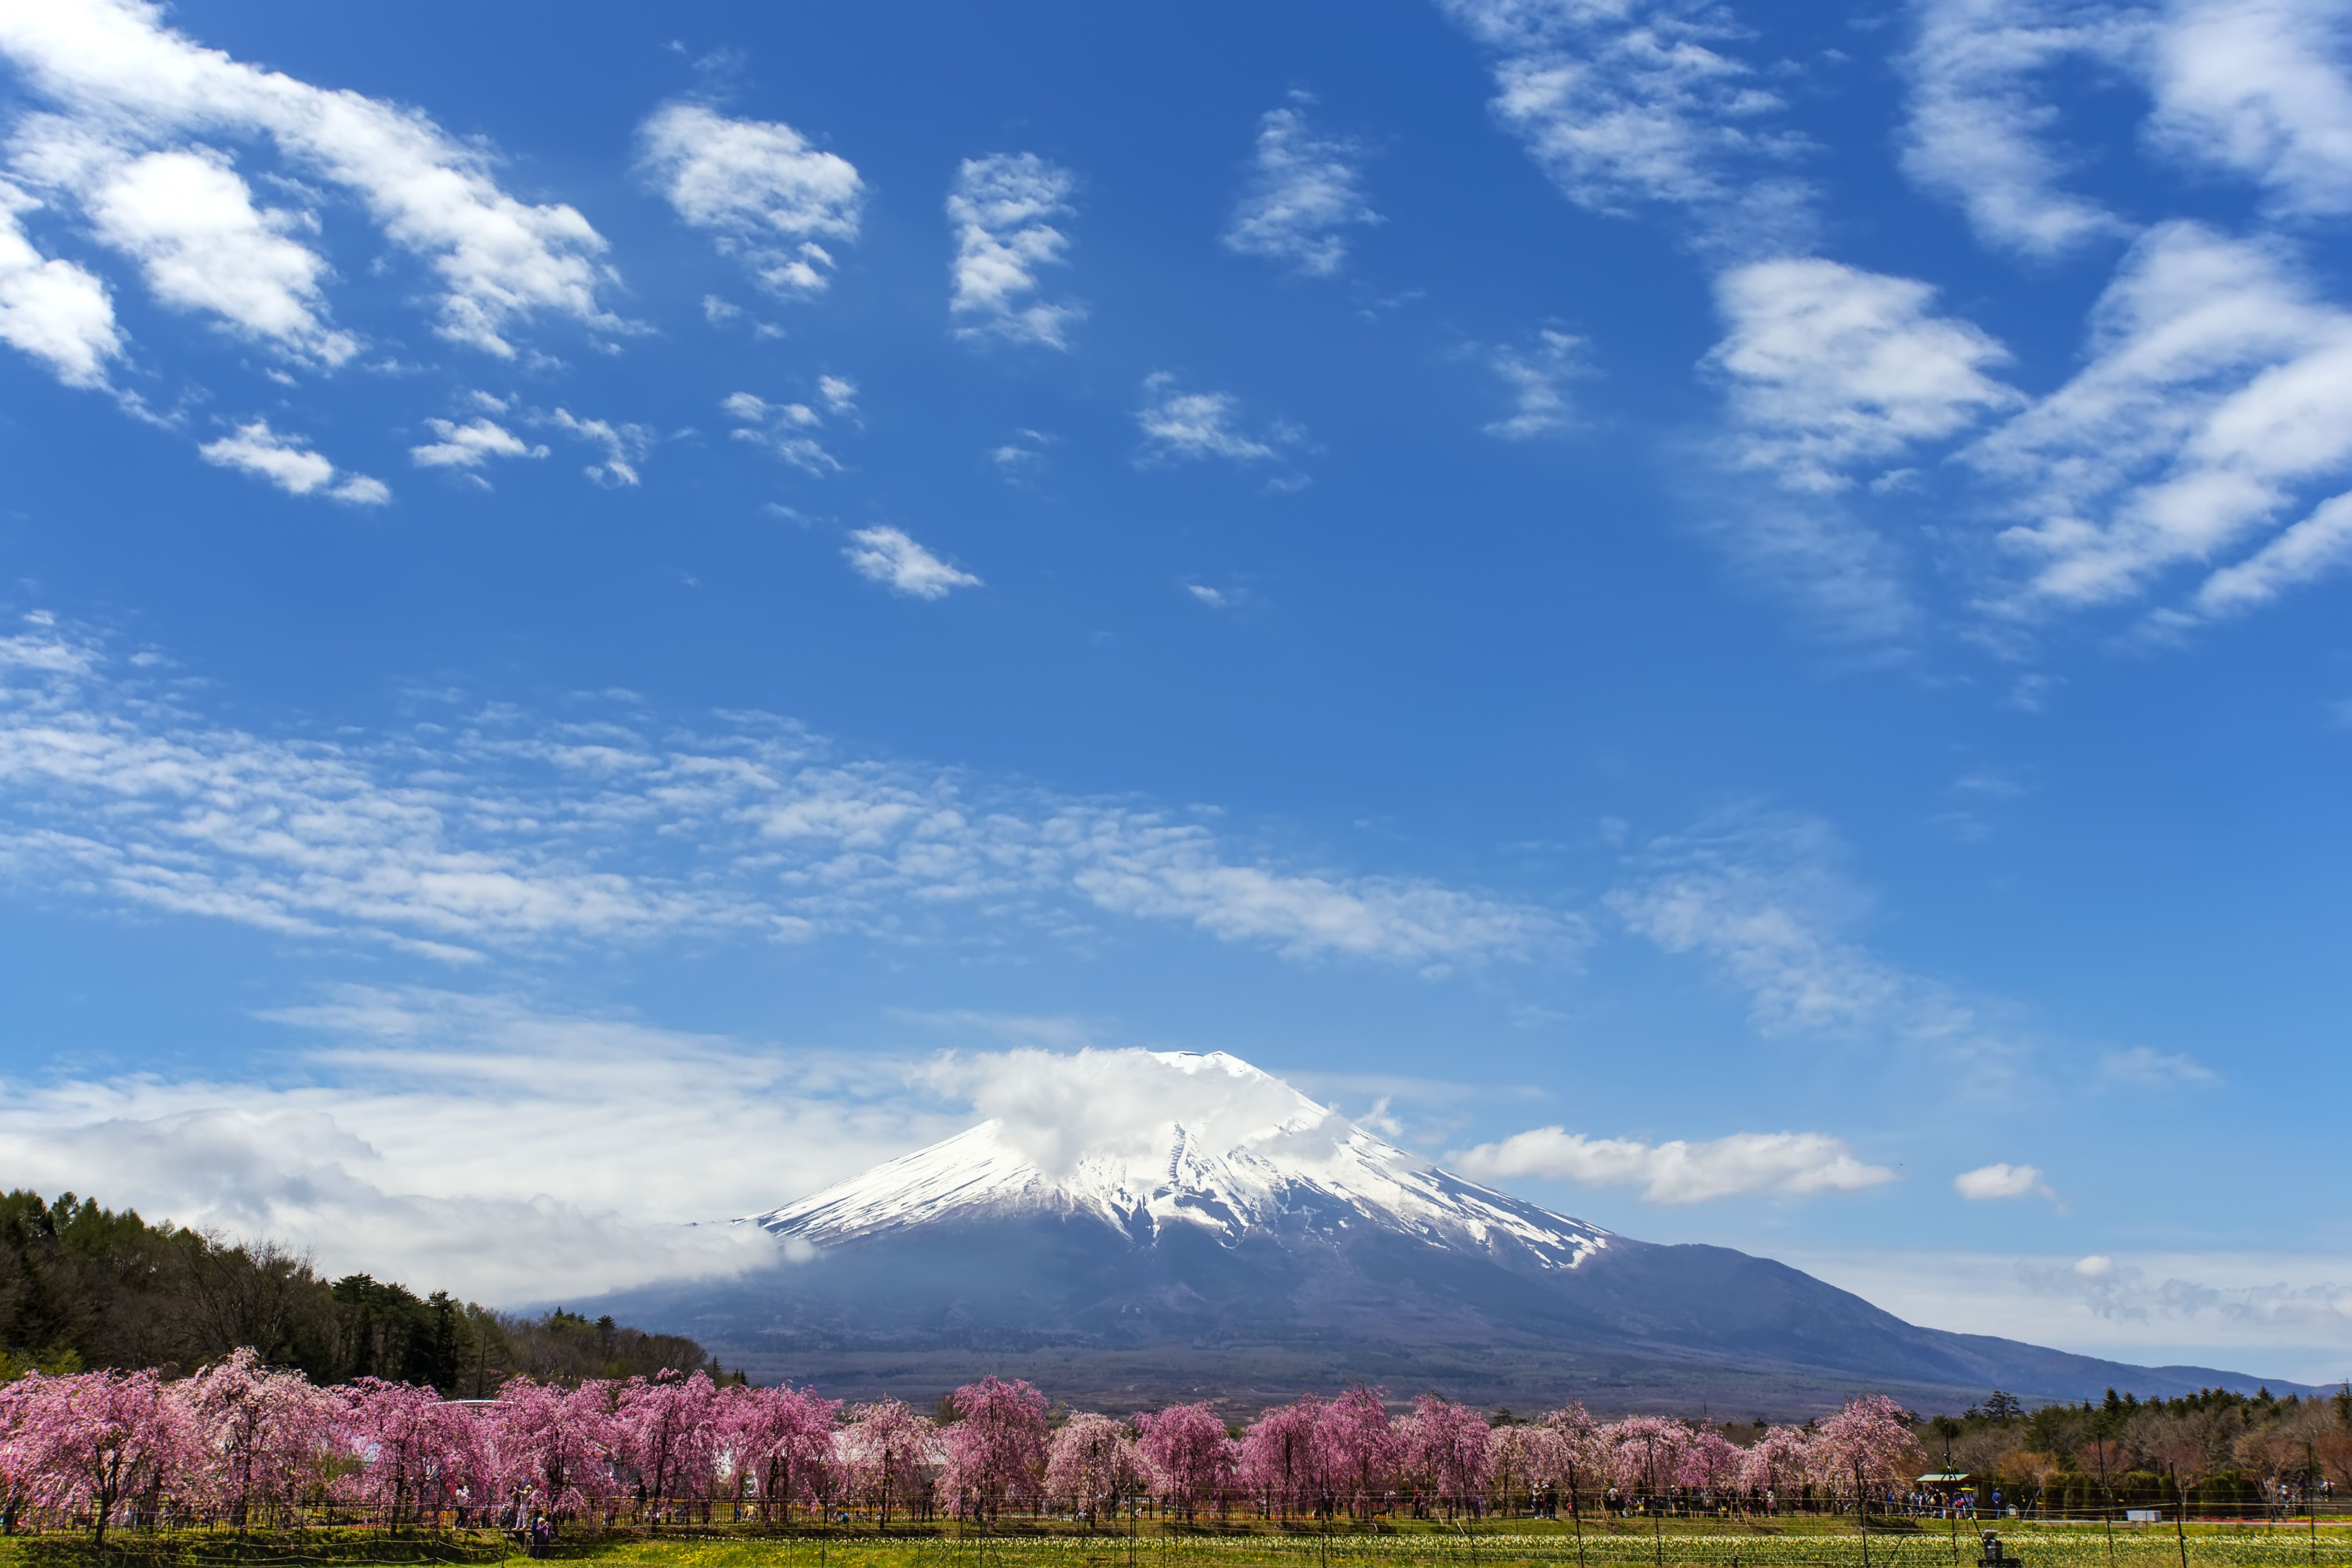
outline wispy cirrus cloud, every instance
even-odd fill
[[[1700,956],[1748,998],[1751,1025],[1768,1037],[1801,1033],[1890,1041],[1974,1062],[1988,1075],[2015,1070],[2024,1044],[1986,1019],[1987,1005],[1879,958],[1849,934],[1869,910],[1869,899],[1843,874],[1843,847],[1823,823],[1790,814],[1734,812],[1649,844],[1633,858],[1629,874],[1603,900],[1628,930],[1668,952]]]
[[[2352,77],[2347,77],[2347,24],[2334,9],[2272,4],[2269,0],[2188,0],[2166,5],[2075,0],[1931,0],[1920,8],[1919,36],[1903,62],[1910,80],[1903,158],[1906,173],[1924,188],[1958,203],[1986,245],[2041,259],[2058,256],[2099,240],[2129,238],[2142,226],[2069,183],[2097,153],[2068,134],[2067,111],[2086,83],[2127,83],[2145,91],[2147,110],[2138,146],[2163,162],[2207,174],[2233,175],[2262,192],[2270,216],[2305,219],[2352,212]]]
[[[1702,1142],[1676,1140],[1653,1144],[1633,1140],[1592,1138],[1553,1125],[1447,1154],[1447,1162],[1465,1173],[1486,1181],[1522,1178],[1569,1180],[1588,1186],[1636,1186],[1646,1202],[1686,1204],[1759,1194],[1800,1195],[1864,1190],[1898,1180],[1895,1171],[1860,1160],[1845,1140],[1817,1132],[1738,1133]]]
[[[1559,435],[1575,428],[1580,421],[1570,389],[1573,383],[1594,375],[1583,338],[1554,329],[1544,328],[1526,346],[1504,345],[1486,352],[1486,363],[1510,391],[1513,412],[1483,426],[1485,433],[1506,440],[1523,441]]]
[[[609,488],[635,488],[641,483],[639,468],[655,442],[655,432],[643,425],[579,417],[561,406],[540,417],[541,421],[579,440],[604,448],[604,461],[587,465],[583,471],[592,481]]]
[[[2173,571],[2221,562],[2189,604],[2190,614],[2228,614],[2334,568],[2344,559],[2338,509],[2307,514],[2301,533],[2273,533],[2283,520],[2352,477],[2352,312],[2325,299],[2286,246],[2225,237],[2198,224],[2172,223],[2154,228],[2135,246],[2093,312],[2085,365],[2071,380],[1974,444],[1966,461],[2009,493],[2000,545],[2026,574],[2004,606],[2019,614],[2088,607],[2141,597]],[[2225,558],[2268,533],[2273,549],[2249,553],[2235,572]]]
[[[1809,249],[1816,223],[1813,189],[1787,171],[1807,144],[1780,122],[1784,105],[1765,74],[1733,51],[1744,36],[1720,10],[1656,0],[1596,5],[1579,0],[1444,0],[1445,12],[1496,55],[1496,116],[1524,140],[1536,162],[1570,200],[1596,213],[1622,214],[1644,208],[1672,212],[1696,245],[1722,255],[1769,255]]]
[[[1270,110],[1261,118],[1247,187],[1221,241],[1230,251],[1284,263],[1308,276],[1328,277],[1339,271],[1347,259],[1349,229],[1384,222],[1363,192],[1364,147],[1351,139],[1328,135],[1316,129],[1307,112],[1314,101],[1310,96],[1294,93],[1292,104]]]
[[[1889,605],[1909,595],[1889,541],[1839,498],[1906,490],[1948,459],[1976,488],[1960,504],[1979,521],[1974,613],[2010,626],[2156,599],[2144,628],[2158,636],[2249,611],[2352,563],[2352,500],[2338,492],[2352,477],[2352,312],[2325,297],[2294,247],[2277,238],[2236,238],[2190,222],[2150,227],[2129,249],[2091,314],[2082,367],[2058,388],[2031,399],[1996,375],[2008,350],[1970,322],[1937,312],[1929,286],[1811,258],[1746,264],[1726,271],[1717,288],[1727,331],[1705,363],[1727,397],[1723,450],[1734,467],[1770,471],[1799,503],[1748,501],[1714,529],[1779,586],[1818,605],[1877,578],[1876,598]]]
[[[1708,532],[1750,581],[1802,607],[1817,631],[1851,642],[1889,642],[1913,633],[1920,619],[1910,562],[1867,512],[1864,493],[1898,492],[1920,478],[1920,465],[1948,450],[1954,439],[2026,399],[1988,373],[2009,359],[2007,349],[1972,324],[1934,310],[1934,289],[1926,284],[1809,256],[1737,264],[1717,278],[1715,293],[1726,332],[1700,367],[1725,395],[1725,420],[1714,449],[1727,474],[1702,500]],[[1759,492],[1736,476],[1759,470],[1772,475],[1778,493]]]
[[[786,721],[744,717],[711,732],[650,736],[625,722],[557,723],[499,709],[449,725],[330,742],[262,736],[205,721],[96,644],[36,621],[0,645],[0,870],[57,899],[214,919],[310,939],[389,945],[461,963],[486,954],[641,945],[683,932],[792,942],[826,935],[953,943],[965,939],[959,913],[987,907],[991,930],[1025,923],[1049,941],[1109,917],[1181,927],[1304,960],[1352,959],[1427,969],[1573,949],[1580,934],[1574,916],[1415,879],[1303,869],[1247,849],[1196,823],[1141,805],[977,784],[951,772],[851,759]]]
[[[362,505],[379,505],[390,500],[391,491],[380,479],[339,469],[332,462],[311,447],[302,437],[274,431],[267,419],[256,419],[236,427],[232,433],[199,447],[199,455],[209,464],[255,476],[297,497],[320,494],[342,502]]]
[[[2339,7],[2274,4],[2270,0],[2193,0],[2169,8],[2154,33],[2147,60],[2156,101],[2148,128],[2151,144],[2187,163],[2240,174],[2261,188],[2273,215],[2316,218],[2352,212],[2352,26]]]
[[[1045,298],[1043,270],[1066,265],[1069,238],[1056,224],[1072,216],[1076,178],[1070,171],[1030,153],[968,159],[961,164],[945,205],[957,247],[950,267],[950,312],[957,337],[969,341],[989,339],[1068,350],[1068,332],[1086,314],[1083,305]]]
[[[639,129],[640,168],[687,224],[714,234],[721,250],[739,257],[761,286],[779,295],[811,295],[825,290],[835,260],[824,243],[845,244],[857,238],[866,188],[855,166],[836,154],[815,148],[795,129],[786,123],[726,116],[703,104],[679,101],[657,110]]]
[[[2100,1056],[2099,1075],[2111,1084],[2147,1089],[2218,1086],[2222,1081],[2218,1074],[2186,1054],[2161,1052],[2146,1046],[2109,1050]]]
[[[942,560],[897,527],[877,526],[853,531],[844,554],[856,573],[904,596],[937,601],[957,588],[982,586],[982,579]]]
[[[543,445],[532,446],[488,416],[480,416],[462,424],[444,418],[429,418],[425,422],[436,439],[410,448],[411,460],[418,467],[463,469],[470,473],[495,458],[545,458],[550,449]]]
[[[2096,240],[2127,236],[2132,226],[2100,202],[2066,188],[2066,177],[2087,155],[2060,140],[2060,111],[2050,92],[2054,79],[2086,64],[2119,68],[2141,45],[2148,14],[2132,7],[2026,0],[1930,0],[1919,8],[1919,33],[1903,62],[1910,83],[1906,120],[1901,137],[1903,167],[1914,183],[1962,206],[1979,237],[1989,246],[2037,258],[2052,258]]]
[[[739,426],[730,433],[737,439],[765,447],[793,467],[818,479],[844,472],[844,465],[825,445],[820,433],[826,425],[826,416],[808,403],[800,401],[772,403],[749,392],[737,392],[721,400],[720,407]]]
[[[1143,383],[1144,402],[1136,417],[1146,442],[1138,461],[1143,466],[1214,458],[1245,466],[1277,461],[1282,446],[1295,444],[1301,437],[1296,429],[1281,424],[1255,432],[1244,422],[1239,399],[1227,392],[1182,392],[1172,373],[1156,372]]]

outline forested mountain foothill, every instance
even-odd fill
[[[489,1397],[512,1375],[564,1383],[698,1368],[725,1375],[698,1342],[556,1310],[536,1319],[507,1314],[436,1291],[425,1296],[360,1272],[329,1281],[306,1256],[268,1240],[243,1242],[108,1209],[68,1192],[51,1204],[34,1191],[16,1190],[0,1198],[0,1378],[110,1367],[192,1371],[240,1347],[251,1347],[269,1364],[299,1369],[320,1384],[371,1377],[435,1388],[446,1397]]]

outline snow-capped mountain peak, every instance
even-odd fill
[[[831,1247],[925,1226],[1025,1213],[1089,1215],[1139,1245],[1150,1245],[1171,1226],[1202,1227],[1229,1248],[1254,1236],[1301,1231],[1334,1234],[1361,1225],[1419,1237],[1435,1247],[1486,1252],[1508,1246],[1545,1267],[1571,1268],[1609,1244],[1608,1233],[1461,1178],[1381,1140],[1278,1079],[1225,1053],[1085,1052],[1033,1097],[995,1093],[982,1102],[999,1113],[959,1134],[750,1220],[785,1240]]]

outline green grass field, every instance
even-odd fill
[[[1645,1564],[1705,1564],[1711,1568],[1864,1568],[1865,1542],[1850,1523],[1801,1519],[1745,1525],[1706,1521],[1668,1521],[1655,1532],[1642,1521],[1587,1521],[1580,1541],[1571,1526],[1496,1521],[1469,1531],[1412,1522],[1380,1531],[1164,1531],[1146,1522],[1133,1536],[1049,1527],[988,1535],[950,1526],[877,1531],[751,1532],[730,1528],[633,1531],[562,1540],[554,1550],[558,1560],[610,1568],[1640,1568]],[[362,1568],[368,1564],[495,1562],[520,1552],[490,1531],[397,1536],[337,1530],[240,1540],[229,1533],[129,1534],[110,1540],[103,1562],[124,1568]],[[2183,1545],[2171,1528],[2011,1522],[2000,1531],[2006,1550],[2031,1568],[2180,1568]],[[2190,1525],[2185,1541],[2189,1568],[2291,1568],[2309,1563],[2352,1568],[2352,1526],[2326,1524],[2314,1533],[2302,1527]],[[1872,1530],[1866,1545],[1872,1568],[1974,1568],[1979,1551],[1975,1528],[1925,1521],[1918,1529]],[[83,1538],[55,1534],[0,1542],[0,1568],[96,1568],[100,1557]]]

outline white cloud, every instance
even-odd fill
[[[1508,417],[1484,426],[1485,433],[1507,440],[1527,440],[1559,434],[1574,428],[1579,420],[1566,384],[1592,374],[1585,356],[1583,339],[1552,329],[1543,329],[1530,349],[1497,348],[1487,358],[1491,369],[1512,390],[1514,411]]]
[[[931,600],[940,599],[958,587],[982,586],[981,578],[948,564],[897,528],[878,525],[852,532],[852,545],[843,552],[857,574],[908,596]]]
[[[854,414],[858,389],[854,382],[846,378],[821,374],[818,383],[819,394],[830,412],[838,415]]]
[[[855,166],[835,153],[815,150],[794,128],[782,122],[729,118],[699,104],[674,103],[656,111],[640,129],[643,167],[687,224],[717,233],[721,249],[740,256],[764,286],[780,294],[811,294],[825,289],[835,259],[819,241],[854,242],[858,233],[864,186]]]
[[[1878,1247],[1850,1252],[1783,1247],[1780,1260],[1859,1295],[1908,1321],[1961,1332],[1992,1335],[2137,1363],[2241,1366],[2261,1375],[2331,1384],[2342,1377],[2352,1345],[2352,1271],[2341,1251],[2213,1251],[2061,1256]],[[2095,1400],[2099,1389],[2079,1391]]]
[[[2163,1053],[2144,1046],[2104,1052],[2100,1059],[2100,1076],[2112,1082],[2137,1088],[2168,1088],[2216,1085],[2221,1081],[2216,1073],[2185,1054]]]
[[[2352,494],[2336,496],[2280,533],[2245,560],[2212,573],[2191,600],[2197,612],[2215,617],[2242,613],[2268,603],[2287,590],[2338,570],[2352,560]]]
[[[545,422],[581,440],[604,447],[604,461],[587,466],[583,471],[595,483],[614,488],[635,488],[641,483],[637,467],[654,444],[655,433],[644,426],[627,423],[617,425],[600,419],[581,419],[560,406],[543,418]]]
[[[566,205],[525,205],[498,186],[485,153],[447,134],[425,116],[344,89],[327,89],[239,62],[163,26],[162,8],[138,0],[58,0],[0,12],[0,51],[17,66],[31,90],[61,109],[81,136],[121,149],[181,147],[198,138],[268,138],[305,174],[356,194],[394,245],[425,259],[439,278],[441,335],[504,357],[515,352],[507,335],[516,322],[541,312],[565,315],[609,331],[620,326],[596,298],[607,276],[595,259],[605,243],[580,214]]]
[[[1706,362],[1727,383],[1735,423],[1734,451],[1739,466],[1771,470],[1790,489],[1821,493],[1843,489],[1853,483],[1853,469],[1896,460],[1916,444],[1958,434],[1989,411],[2017,405],[2022,397],[1982,372],[2008,359],[2007,350],[1972,324],[1930,312],[1934,290],[1925,283],[1864,271],[1822,258],[1765,261],[1734,268],[1718,279],[1716,296],[1729,331]]]
[[[1015,431],[1013,439],[990,450],[987,455],[1002,478],[1016,485],[1025,482],[1043,468],[1046,461],[1045,448],[1055,442],[1056,437],[1034,429],[1023,428]]]
[[[1916,184],[1958,202],[1985,243],[2036,258],[2054,257],[2095,240],[2127,236],[2137,226],[2098,202],[2064,187],[2066,175],[2087,158],[2062,143],[2058,92],[2098,73],[2144,85],[2153,102],[2142,141],[2154,153],[2200,169],[2240,174],[2266,192],[2274,215],[2310,216],[2352,212],[2352,83],[2346,79],[2344,22],[2330,6],[2299,6],[2273,0],[2185,0],[2167,5],[2074,4],[2068,0],[1929,0],[1906,65],[1912,81],[1903,163]]]
[[[2004,1070],[2020,1047],[1980,1020],[1978,1007],[1945,986],[1885,963],[1842,934],[1866,912],[1869,900],[1837,869],[1843,849],[1822,824],[1791,816],[1732,815],[1703,825],[1696,831],[1654,842],[1637,859],[1635,874],[1607,895],[1604,903],[1634,932],[1670,952],[1701,954],[1750,998],[1750,1020],[1767,1036],[1799,1031],[1880,1036],[1974,1061],[1985,1074]]]
[[[330,1274],[360,1268],[412,1286],[510,1304],[548,1301],[666,1278],[726,1277],[775,1259],[764,1234],[711,1223],[772,1206],[956,1129],[968,1118],[908,1089],[917,1074],[904,1064],[775,1048],[651,1027],[628,1018],[548,1016],[507,999],[352,987],[265,1016],[288,1030],[291,1071],[255,1071],[255,1080],[174,1080],[154,1075],[6,1083],[0,1124],[17,1179],[45,1190],[94,1191],[158,1218],[310,1246]]]
[[[2274,211],[2299,216],[2336,216],[2352,210],[2352,82],[2347,79],[2347,37],[2340,6],[2295,5],[2273,0],[2195,0],[2173,6],[2153,37],[2148,64],[2157,105],[2147,129],[2156,146],[2191,163],[2242,174],[2265,189]]]
[[[1222,242],[1233,252],[1284,262],[1312,277],[1338,273],[1347,258],[1347,228],[1383,222],[1362,192],[1363,148],[1354,141],[1318,134],[1305,113],[1303,94],[1301,98],[1301,106],[1275,109],[1262,117],[1247,187]]]
[[[1171,374],[1161,372],[1148,376],[1143,384],[1144,405],[1136,416],[1147,442],[1141,458],[1146,463],[1216,458],[1244,464],[1271,460],[1279,456],[1273,442],[1296,440],[1295,433],[1278,429],[1263,438],[1245,433],[1240,424],[1240,403],[1228,393],[1179,393]]]
[[[618,722],[551,723],[505,708],[384,737],[340,736],[333,743],[260,737],[203,721],[90,644],[36,623],[0,645],[0,875],[37,885],[50,897],[220,920],[316,940],[383,943],[459,963],[491,950],[560,951],[640,944],[679,933],[793,941],[828,934],[951,944],[982,908],[991,942],[1017,928],[1057,941],[1107,914],[1171,923],[1303,959],[1351,958],[1426,968],[1572,948],[1579,929],[1556,913],[1411,879],[1304,871],[1255,857],[1202,827],[1139,807],[976,784],[951,772],[844,758],[792,724],[749,715],[710,736],[672,731],[657,742]]]
[[[2036,257],[2053,257],[2095,240],[2127,234],[2130,226],[2100,204],[2061,188],[2074,158],[2052,142],[2059,114],[2044,99],[2041,83],[2063,72],[2080,73],[2084,62],[2121,65],[2137,54],[2147,13],[2100,5],[2053,5],[2042,0],[1929,0],[1921,8],[1918,39],[1904,61],[1911,84],[1903,142],[1903,167],[1916,184],[1960,204],[1984,244]]]
[[[1678,211],[1701,244],[1726,254],[1769,254],[1807,247],[1815,224],[1811,189],[1781,172],[1804,143],[1775,123],[1784,105],[1755,68],[1727,51],[1738,29],[1716,11],[1655,0],[1445,0],[1444,10],[1497,55],[1496,115],[1526,141],[1538,163],[1570,199],[1596,213],[1621,213],[1653,203]]]
[[[418,467],[477,469],[493,458],[544,458],[550,450],[543,445],[533,447],[487,416],[461,425],[442,418],[429,418],[424,422],[440,439],[410,448],[411,458]]]
[[[1066,264],[1067,237],[1053,222],[1074,215],[1069,201],[1076,184],[1071,173],[1032,153],[992,155],[961,162],[945,206],[955,237],[950,310],[959,339],[992,338],[1067,350],[1067,331],[1085,317],[1082,306],[1039,298],[1041,268]]]
[[[2031,574],[2007,609],[2087,606],[2137,595],[2168,569],[2214,561],[2270,527],[2312,484],[2352,473],[2352,313],[2317,299],[2298,266],[2277,246],[2231,239],[2189,223],[2153,229],[2126,259],[2092,315],[2089,363],[2070,382],[1976,444],[1969,458],[1985,474],[2011,489],[2017,522],[2000,542]],[[2300,541],[2213,590],[2212,610],[2333,563],[2325,521]]]
[[[1676,1140],[1656,1144],[1572,1134],[1556,1124],[1449,1154],[1446,1162],[1464,1173],[1482,1180],[1567,1179],[1590,1186],[1638,1186],[1650,1203],[1682,1204],[1761,1194],[1802,1194],[1862,1190],[1897,1180],[1895,1171],[1858,1160],[1844,1140],[1820,1133],[1739,1133],[1699,1143]]]
[[[274,432],[266,419],[257,419],[236,428],[233,434],[199,447],[199,455],[208,463],[256,475],[297,496],[322,492],[336,500],[356,504],[381,504],[391,499],[388,488],[373,478],[339,470],[330,460],[308,447],[301,437]]]
[[[1230,607],[1234,601],[1232,596],[1222,591],[1207,585],[1188,583],[1182,585],[1186,593],[1198,602],[1213,608],[1222,608]]]
[[[2154,1258],[2137,1263],[2094,1254],[2063,1267],[2021,1260],[2014,1276],[2030,1291],[2073,1300],[2102,1320],[2147,1328],[2173,1323],[2210,1331],[2224,1327],[2266,1338],[2318,1334],[2343,1345],[2352,1345],[2352,1279],[2346,1278],[2340,1265],[2315,1259],[2296,1259],[2291,1264],[2309,1283],[2262,1279],[2283,1260],[2245,1267],[2252,1259]]]
[[[1843,494],[1759,486],[1737,468],[1718,461],[1694,461],[1681,479],[1694,515],[1694,531],[1721,548],[1744,583],[1759,593],[1788,602],[1802,612],[1806,631],[1826,640],[1859,645],[1893,643],[1915,632],[1923,616],[1910,585],[1913,564],[1903,542],[1883,531]],[[1711,458],[1721,458],[1726,443],[1718,441]]]
[[[320,285],[328,268],[324,258],[290,237],[290,232],[316,226],[306,215],[256,209],[247,184],[221,154],[174,151],[145,154],[114,165],[85,191],[85,204],[99,238],[137,259],[154,295],[172,308],[212,311],[244,336],[268,342],[298,357],[340,365],[358,351],[356,339],[326,324]]]
[[[721,400],[721,409],[740,426],[731,434],[739,439],[767,447],[785,461],[809,474],[821,478],[843,472],[845,468],[814,433],[824,426],[824,417],[805,403],[773,404],[752,394],[739,392]]]
[[[60,381],[73,387],[104,386],[107,363],[121,354],[121,342],[106,288],[97,277],[69,261],[41,257],[24,230],[18,216],[41,205],[11,184],[0,180],[0,340],[48,365]]]
[[[1990,1201],[2037,1196],[2054,1201],[2055,1195],[2040,1169],[2032,1165],[1997,1163],[1959,1173],[1953,1179],[1952,1187],[1962,1198],[1972,1201]]]
[[[1349,1121],[1333,1110],[1306,1110],[1291,1086],[1221,1054],[1090,1048],[1066,1053],[1024,1048],[982,1055],[944,1057],[921,1068],[919,1079],[940,1093],[968,1100],[978,1114],[997,1121],[1006,1141],[1054,1178],[1066,1178],[1082,1156],[1165,1167],[1171,1123],[1214,1150],[1314,1142],[1327,1149],[1347,1135]]]
[[[1501,904],[1423,882],[1374,878],[1342,879],[1230,863],[1220,855],[1214,840],[1192,828],[1172,825],[1105,822],[1088,827],[1083,865],[1072,881],[1100,908],[1118,912],[1181,921],[1223,939],[1265,943],[1296,958],[1347,954],[1434,967],[1486,953],[1520,951],[1549,934],[1555,922],[1521,907]]]

